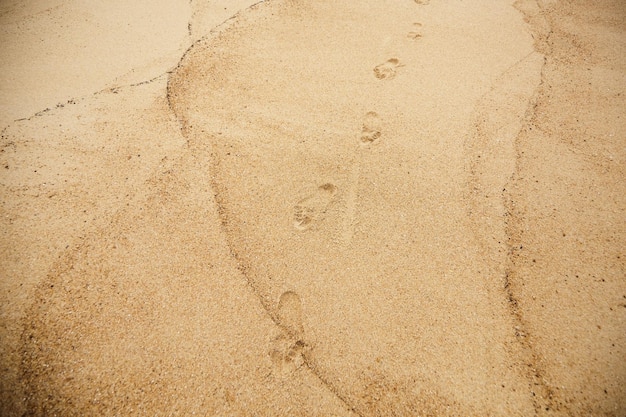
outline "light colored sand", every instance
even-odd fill
[[[351,2],[272,0],[247,9],[253,1],[163,2],[158,6],[116,4],[100,11],[78,2],[51,1],[33,7],[10,1],[0,7],[3,24],[3,130],[1,147],[1,266],[2,408],[6,415],[190,415],[593,415],[622,416],[626,411],[625,147],[626,8],[619,2],[607,0],[590,5],[564,2],[361,1]],[[93,42],[94,54],[81,54],[85,42]],[[241,14],[216,28],[239,9]]]

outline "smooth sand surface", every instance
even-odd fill
[[[60,0],[35,3],[9,1],[0,5],[2,77],[0,316],[1,358],[0,398],[3,415],[65,415],[574,416],[625,416],[626,404],[626,7],[620,0],[579,1],[328,1],[324,0],[204,1],[115,2],[99,5]]]

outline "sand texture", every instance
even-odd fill
[[[98,6],[67,0],[28,3],[15,0],[2,3],[2,135],[0,143],[0,358],[0,408],[4,416],[91,415],[344,416],[625,416],[626,405],[626,5],[622,1],[526,0],[511,1],[319,0],[112,2]]]

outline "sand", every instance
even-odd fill
[[[626,8],[621,1],[373,1],[333,2],[324,0],[210,1],[108,2],[107,6],[52,0],[30,5],[15,0],[0,5],[2,69],[0,320],[0,404],[3,415],[192,415],[449,416],[622,416],[626,414],[626,147]]]

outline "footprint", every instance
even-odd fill
[[[518,414],[525,416],[528,380],[518,377],[516,351],[500,354],[516,342],[511,336],[506,303],[494,302],[502,294],[492,260],[481,257],[465,211],[465,176],[458,176],[466,167],[462,146],[452,154],[445,152],[409,152],[403,147],[387,147],[388,143],[438,133],[442,125],[428,122],[428,117],[415,103],[415,97],[428,96],[441,105],[441,111],[454,112],[458,103],[445,100],[446,93],[431,83],[409,83],[401,89],[394,88],[408,73],[409,58],[417,45],[406,37],[416,21],[423,22],[423,41],[431,35],[426,21],[389,2],[371,8],[371,2],[336,2],[337,7],[300,7],[301,2],[263,2],[262,6],[239,18],[220,35],[196,44],[169,78],[170,106],[188,129],[182,129],[197,159],[211,158],[210,178],[228,246],[249,286],[277,325],[263,347],[266,363],[285,371],[299,368],[292,376],[310,370],[340,398],[365,414],[373,414],[361,376],[371,368],[405,374],[418,390],[473,391],[478,394],[467,404],[492,404],[494,395],[521,404]],[[472,14],[471,2],[458,2],[453,19],[471,18],[472,45],[487,53],[508,53],[507,45],[484,46],[489,36],[508,36],[512,33],[495,24],[484,32],[482,13]],[[460,91],[463,105],[475,106],[475,88],[462,80],[484,81],[484,73],[495,79],[501,75],[492,68],[451,68],[439,78]],[[361,70],[342,72],[341,83],[332,77],[319,77],[320,65],[337,68],[359,60],[367,49],[385,51]],[[289,335],[301,333],[301,323],[277,305],[284,289],[296,290],[302,298],[305,337]],[[470,117],[452,117],[436,146],[455,143],[454,132],[471,128]],[[315,21],[284,38],[266,27],[289,27],[295,15]],[[442,54],[460,54],[469,46],[451,41],[455,28],[445,27]],[[307,178],[317,179],[301,194],[283,196]],[[405,396],[397,396],[398,409],[422,411]],[[391,20],[400,30],[398,44],[387,46]],[[302,62],[295,71],[276,71],[276,62]],[[368,110],[380,113],[382,129],[366,122]],[[502,379],[510,380],[516,394],[508,388],[492,395]],[[492,409],[481,408],[476,412],[449,412],[456,415],[488,415]],[[461,333],[464,344],[438,342]],[[488,2],[494,13],[510,10],[498,2]],[[335,308],[345,313],[338,324],[328,313]],[[385,361],[379,364],[363,350],[373,351]],[[350,39],[355,48],[348,48],[336,39]],[[441,193],[437,184],[451,184],[449,192]],[[445,258],[432,262],[443,248],[448,248]],[[432,7],[409,2],[405,5],[410,9]],[[406,349],[406,344],[418,340],[420,349]],[[510,58],[526,52],[521,48],[512,48]],[[493,348],[483,349],[485,337],[493,341]],[[349,366],[337,366],[340,357],[350,361]],[[228,152],[240,152],[241,158],[228,158]],[[478,320],[463,314],[470,307]],[[285,306],[297,296],[284,295]],[[423,173],[431,173],[428,184],[424,185]],[[367,16],[367,31],[358,25]],[[439,243],[432,246],[430,236],[438,236]],[[453,315],[455,320],[432,320]],[[385,332],[372,332],[373,327],[385,328]],[[441,399],[441,410],[451,404]],[[263,76],[251,77],[251,68]],[[480,373],[480,382],[470,378]],[[384,77],[396,73],[397,80]],[[374,279],[383,273],[385,280]]]
[[[293,223],[295,228],[299,230],[306,230],[310,228],[315,219],[325,212],[337,191],[337,187],[330,183],[325,183],[317,188],[315,193],[301,200],[294,206],[293,213],[294,219]]]
[[[302,337],[304,331],[303,326],[302,306],[300,298],[295,292],[287,291],[282,294],[279,300],[277,314],[278,324],[292,337],[299,339]]]
[[[368,112],[365,116],[363,122],[360,137],[360,141],[362,145],[366,145],[371,144],[377,141],[381,136],[381,129],[380,118],[376,112]]]
[[[420,23],[413,23],[414,29],[407,34],[408,39],[416,40],[422,37],[422,30],[421,32],[422,24]]]
[[[304,356],[304,351],[307,344],[303,341],[304,333],[302,309],[302,305],[300,297],[294,291],[287,291],[282,294],[278,302],[277,315],[277,321],[282,330],[280,334],[272,340],[269,355],[274,365],[274,369],[282,376],[287,376],[299,368],[305,363]]]
[[[385,62],[376,66],[373,71],[376,78],[383,80],[388,78],[388,80],[393,79],[396,75],[398,67],[404,66],[399,62],[399,60],[395,58],[391,58]]]
[[[361,153],[365,151],[365,148],[379,140],[382,134],[381,121],[379,115],[373,111],[369,111],[363,118],[361,130],[359,137],[361,148],[356,151],[352,164],[346,196],[346,212],[344,218],[342,241],[343,249],[349,246],[353,238],[356,224],[356,209],[358,197],[361,174],[361,161],[362,157]]]
[[[288,376],[301,367],[305,363],[304,356],[304,351],[306,344],[301,340],[295,340],[287,335],[286,333],[282,333],[271,341],[271,347],[269,353],[275,372],[282,377]]]
[[[428,5],[430,2],[430,0],[414,0],[416,4],[421,5]]]

